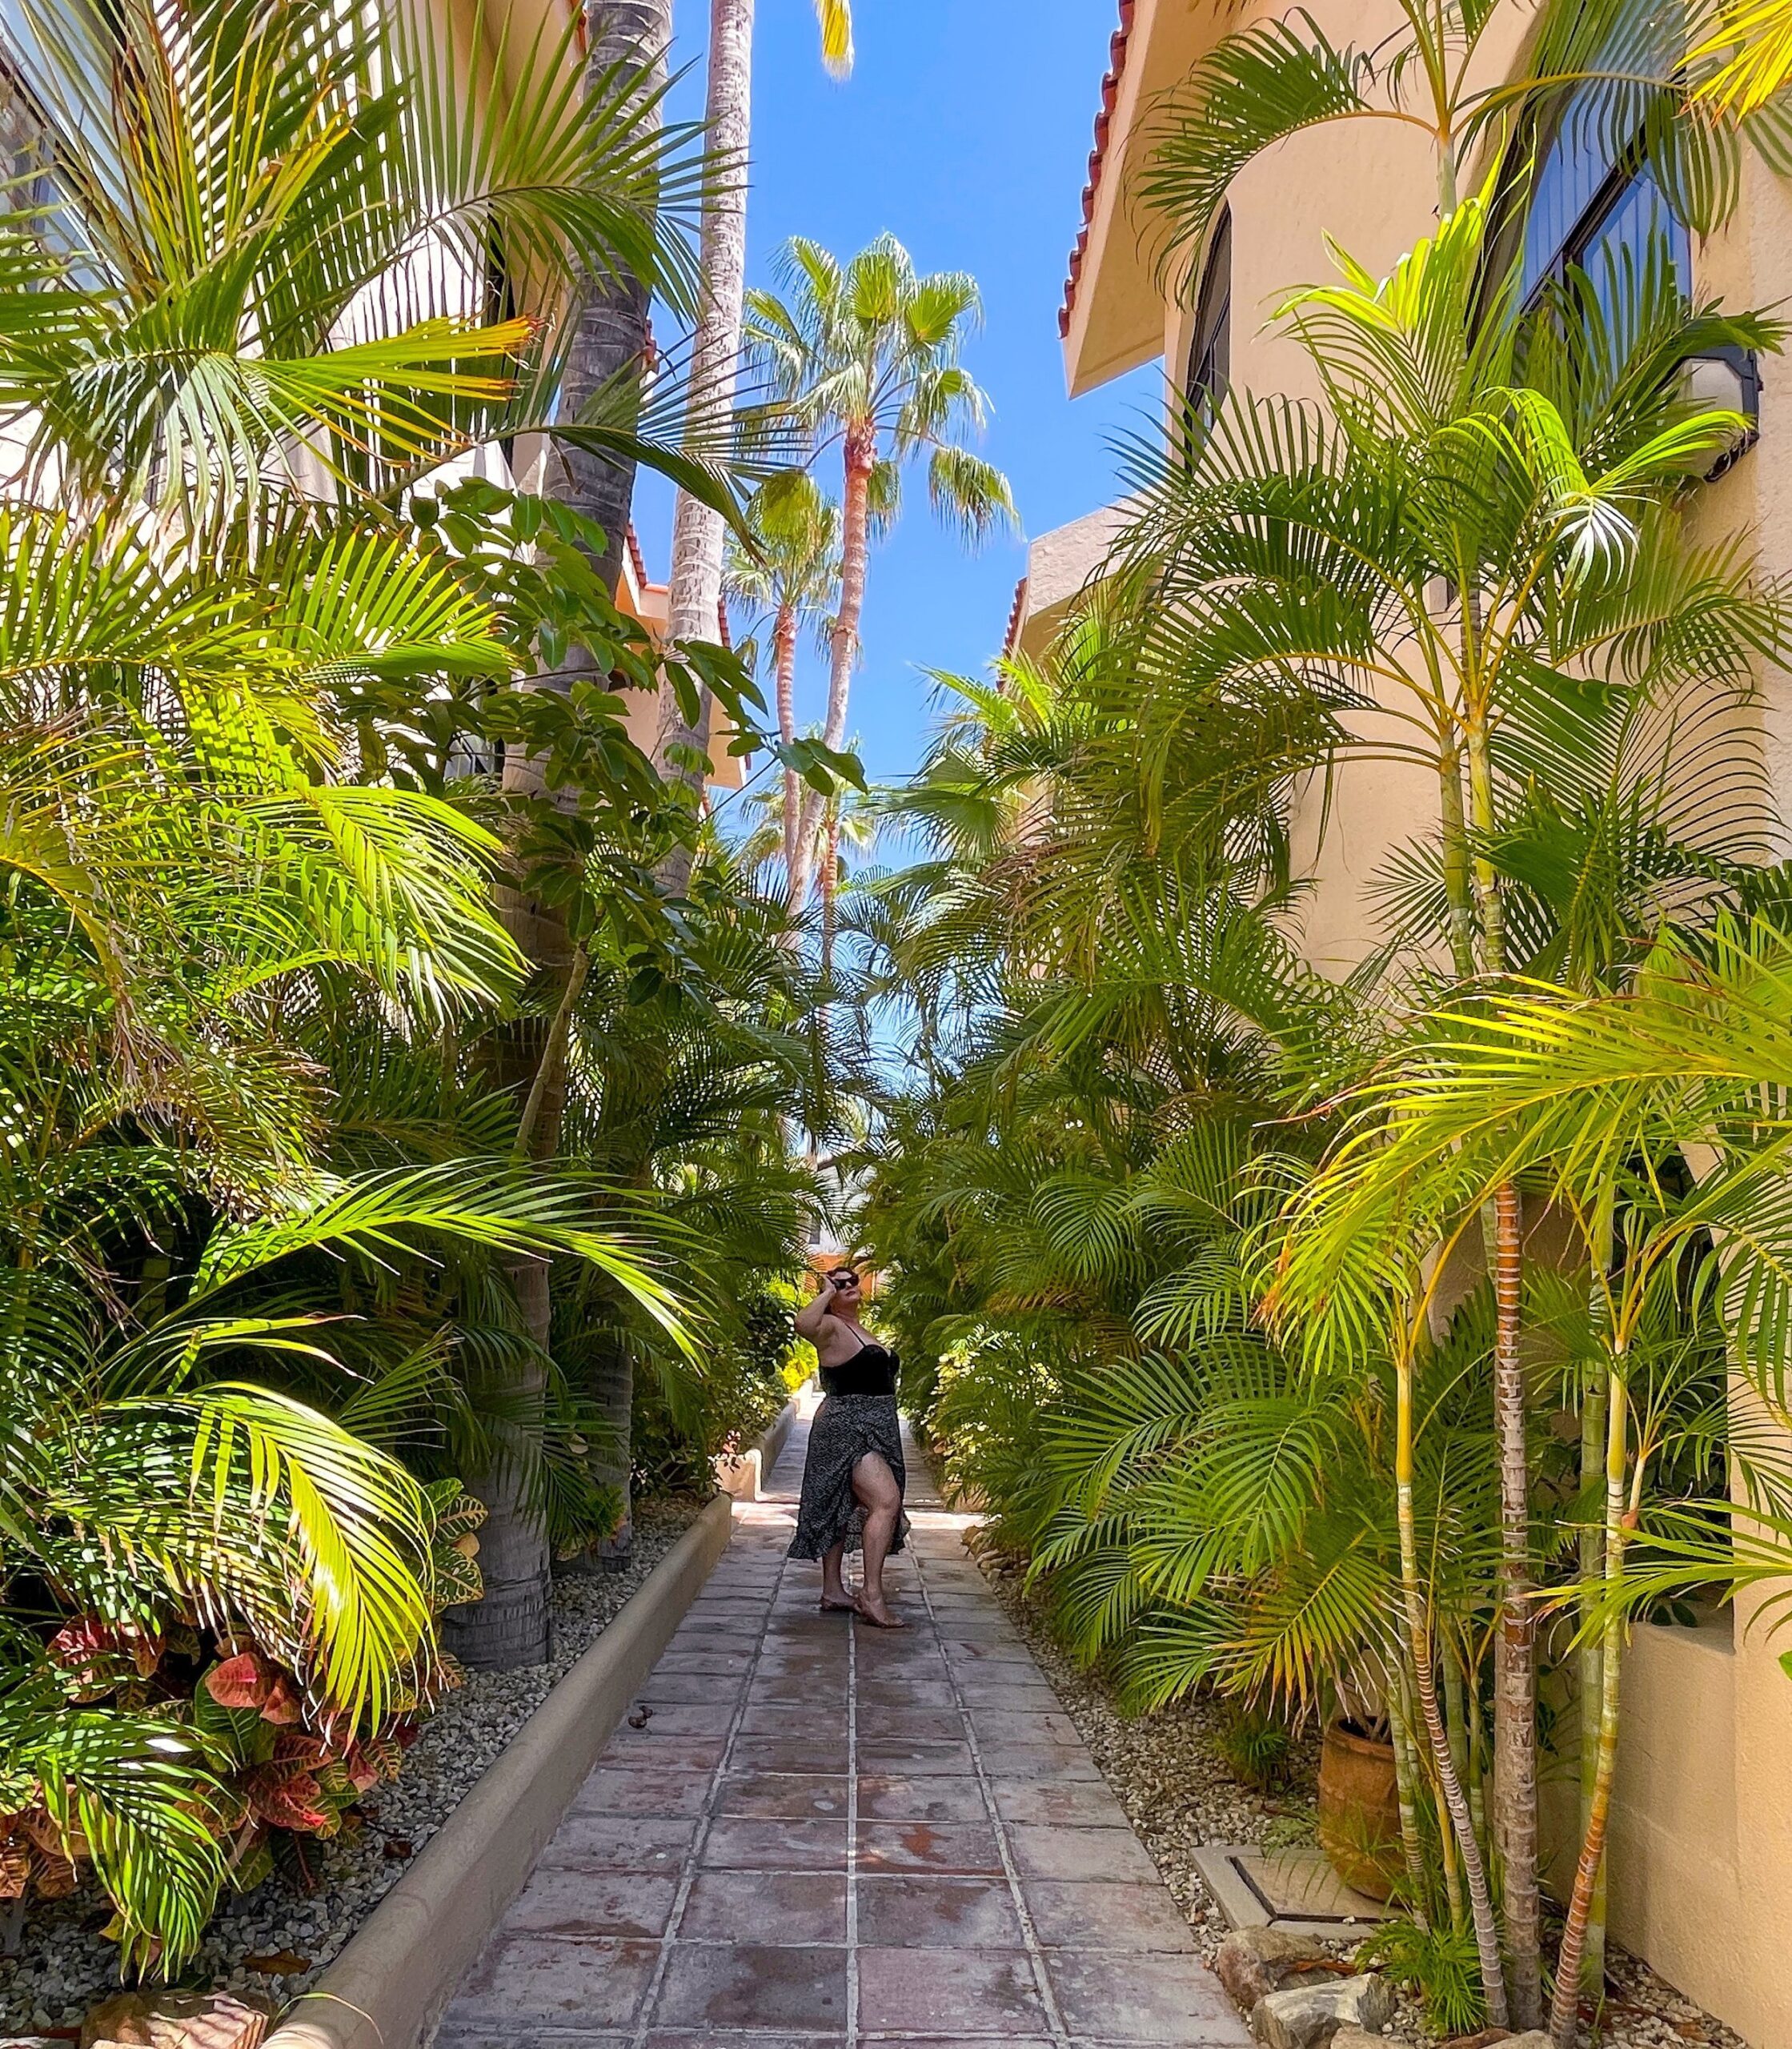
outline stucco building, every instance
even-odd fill
[[[1152,108],[1222,34],[1284,12],[1259,0],[1121,0],[1060,317],[1068,386],[1074,395],[1158,360],[1172,399],[1233,387],[1317,399],[1313,367],[1293,339],[1265,329],[1269,307],[1286,288],[1330,279],[1328,235],[1377,276],[1434,227],[1435,176],[1428,138],[1387,122],[1360,121],[1316,130],[1275,147],[1238,177],[1184,291],[1161,284],[1137,196]],[[1625,1670],[1626,1720],[1610,1861],[1613,1937],[1761,2049],[1792,2049],[1792,1689],[1755,1598],[1696,1628],[1641,1626]],[[1768,307],[1792,297],[1792,190],[1753,158],[1745,162],[1740,202],[1722,232],[1698,241],[1668,218],[1646,174],[1558,146],[1545,167],[1524,255],[1527,280],[1662,227],[1688,289],[1736,307]],[[1378,940],[1369,884],[1388,854],[1435,814],[1435,776],[1396,762],[1350,760],[1340,770],[1321,835],[1321,792],[1297,810],[1296,844],[1314,885],[1301,910],[1301,940],[1313,964],[1338,975],[1353,968]],[[1792,382],[1782,360],[1735,365],[1737,395],[1758,402],[1758,439],[1718,479],[1702,487],[1695,520],[1713,535],[1746,532],[1770,571],[1792,570]],[[1038,653],[1084,583],[1097,574],[1121,515],[1107,507],[1034,540],[1009,627],[1010,646]],[[1783,812],[1792,814],[1792,680],[1766,674],[1749,717]],[[1333,42],[1371,47],[1399,25],[1394,10],[1373,0],[1315,0],[1314,15]],[[1514,64],[1534,15],[1513,3],[1486,46],[1489,77]],[[1572,1761],[1555,1762],[1557,1875],[1565,1881],[1574,1796]],[[1467,166],[1465,190],[1490,166]]]

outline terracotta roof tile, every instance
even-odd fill
[[[1015,590],[1002,651],[1004,658],[1012,655],[1017,644],[1022,627],[1028,579],[1024,575],[1018,579]]]
[[[1137,0],[1120,0],[1120,25],[1111,38],[1109,66],[1102,81],[1100,104],[1094,125],[1094,146],[1088,158],[1088,178],[1081,194],[1082,221],[1070,259],[1058,320],[1060,338],[1068,336],[1094,214],[1096,197],[1104,169],[1111,121],[1125,67]]]

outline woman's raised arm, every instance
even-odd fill
[[[819,1284],[816,1295],[796,1313],[795,1329],[800,1336],[812,1341],[820,1333],[830,1312],[833,1290],[828,1283],[823,1281]]]

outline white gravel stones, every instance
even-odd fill
[[[328,1873],[323,1890],[307,1899],[277,1877],[241,1900],[227,1901],[181,1982],[266,1992],[281,2002],[306,1991],[551,1688],[609,1623],[693,1519],[699,1504],[637,1508],[633,1554],[626,1571],[558,1578],[553,1592],[554,1655],[547,1664],[506,1674],[475,1673],[443,1703],[406,1755],[401,1778],[370,1795],[370,1823],[357,1837],[323,1846]],[[98,1894],[86,1887],[67,1901],[33,1907],[18,1956],[0,1959],[0,2035],[78,2026],[89,2005],[117,1986],[116,1948],[98,1934],[110,1911]],[[250,1958],[299,1967],[278,1971],[249,1969]]]
[[[1288,1791],[1262,1796],[1239,1784],[1222,1760],[1215,1742],[1224,1718],[1216,1703],[1197,1698],[1133,1720],[1121,1717],[1101,1680],[1071,1664],[1048,1634],[1041,1609],[1024,1594],[1017,1563],[972,1552],[1001,1605],[1014,1621],[1154,1860],[1209,1964],[1229,1931],[1224,1917],[1193,1867],[1191,1851],[1207,1842],[1253,1843],[1267,1847],[1313,1839],[1318,1744],[1311,1739],[1296,1746]],[[1742,2038],[1702,2010],[1639,1961],[1615,1950],[1610,1952],[1601,2049],[1746,2049]],[[1421,2042],[1428,2034],[1417,2002],[1397,1992],[1391,2023],[1399,2035]],[[1344,1956],[1354,1945],[1341,1943],[1334,1952]]]

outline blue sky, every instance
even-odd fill
[[[1112,496],[1112,439],[1135,430],[1155,406],[1159,374],[1151,367],[1073,403],[1066,399],[1056,317],[1067,256],[1077,227],[1094,111],[1117,10],[1112,0],[855,0],[858,62],[849,81],[836,84],[823,71],[811,0],[758,0],[750,255],[752,282],[771,283],[771,259],[787,235],[804,233],[846,257],[887,228],[904,242],[922,268],[967,268],[982,286],[986,323],[966,355],[994,410],[982,451],[1009,475],[1026,533],[1038,534]],[[873,555],[852,720],[868,773],[880,780],[901,777],[917,763],[930,718],[928,668],[977,673],[998,651],[1025,549],[1019,539],[990,544],[974,557],[933,522],[917,475],[900,530]],[[637,496],[637,524],[651,574],[663,578],[669,549],[670,498],[655,480],[644,479]],[[708,10],[702,0],[678,0],[677,65],[700,58]],[[820,720],[824,686],[819,661],[807,654],[800,685],[799,720]],[[680,113],[701,116],[701,65],[684,82]]]

